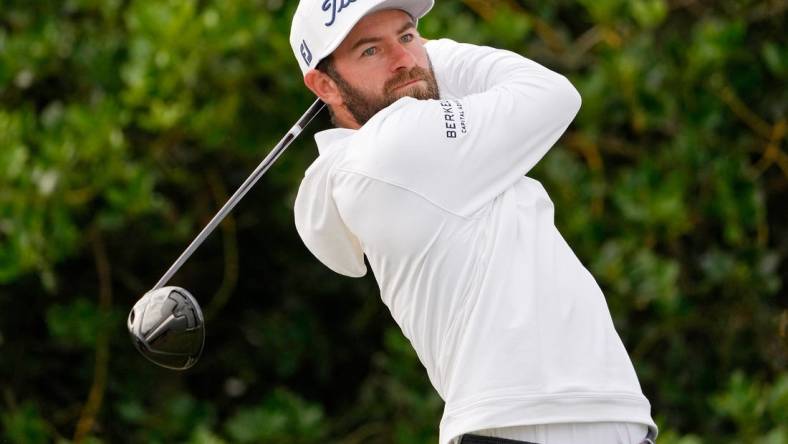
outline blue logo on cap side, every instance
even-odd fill
[[[307,66],[310,66],[312,59],[312,54],[305,41],[304,39],[300,47],[300,52]]]
[[[322,10],[326,12],[331,11],[331,17],[329,21],[325,23],[325,26],[328,27],[332,26],[335,21],[337,14],[338,14],[352,3],[358,0],[324,0],[322,6]]]

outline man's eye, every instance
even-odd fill
[[[376,54],[377,50],[377,48],[375,47],[371,47],[369,48],[368,48],[362,52],[362,56],[371,56]]]
[[[414,39],[414,35],[412,34],[406,34],[401,37],[401,41],[405,43],[409,43],[410,42]]]

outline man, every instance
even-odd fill
[[[554,226],[552,202],[539,182],[524,176],[559,138],[579,110],[580,95],[564,77],[512,52],[442,40],[428,42],[419,36],[415,22],[431,9],[433,0],[301,0],[292,22],[291,43],[308,87],[328,105],[337,128],[316,134],[320,156],[305,174],[295,205],[296,226],[306,245],[319,260],[338,273],[359,278],[366,273],[365,254],[379,285],[382,299],[419,356],[435,389],[446,403],[440,427],[440,444],[457,443],[530,442],[542,444],[651,442],[657,431],[629,358],[613,326],[605,300],[594,279],[574,255]]]

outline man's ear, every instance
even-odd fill
[[[338,106],[343,104],[342,96],[336,83],[326,74],[321,71],[313,69],[306,73],[304,80],[305,85],[316,95],[328,105],[334,106]]]

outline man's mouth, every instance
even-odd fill
[[[393,88],[393,90],[397,90],[414,84],[418,82],[425,80],[420,78],[418,79],[416,79],[410,80],[397,86]]]

